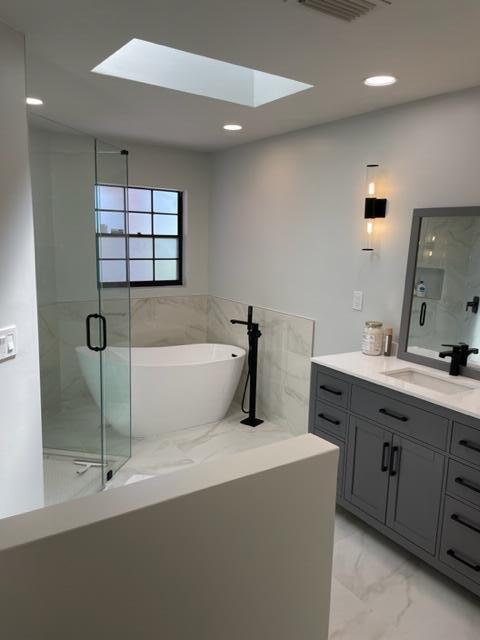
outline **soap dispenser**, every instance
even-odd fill
[[[417,297],[424,298],[426,295],[426,286],[423,280],[421,280],[416,284],[415,289],[415,294]]]

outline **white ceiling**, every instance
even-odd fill
[[[348,24],[305,7],[293,0],[0,0],[0,20],[27,34],[28,94],[41,96],[46,104],[35,112],[100,136],[168,144],[206,150],[217,149],[445,92],[480,85],[480,0],[396,0]],[[90,70],[132,38],[139,38],[316,85],[312,89],[257,108],[247,107],[125,80],[93,74]],[[399,77],[397,85],[376,90],[362,85],[365,76],[389,72]],[[222,125],[227,121],[242,122],[245,130],[239,134],[223,132]]]

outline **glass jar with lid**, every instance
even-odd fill
[[[383,323],[379,321],[366,321],[362,338],[362,353],[369,355],[380,356],[383,352],[384,336]]]

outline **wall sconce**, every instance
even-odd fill
[[[367,164],[366,181],[366,192],[364,212],[364,217],[366,221],[366,236],[363,251],[374,251],[373,243],[374,225],[376,218],[385,218],[386,214],[386,206],[387,202],[386,198],[378,198],[378,164]]]

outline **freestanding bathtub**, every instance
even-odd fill
[[[219,421],[225,416],[232,401],[239,382],[246,355],[245,350],[239,347],[220,344],[194,344],[166,347],[131,348],[132,396],[132,431],[134,436],[152,436],[180,429]],[[96,402],[100,403],[98,363],[98,355],[84,347],[76,347],[81,370],[91,394]],[[104,378],[110,381],[111,387],[115,387],[115,379],[122,383],[128,358],[128,348],[109,347],[104,362],[108,369]],[[109,388],[110,397],[115,398],[115,388]],[[117,425],[113,414],[112,427]]]

